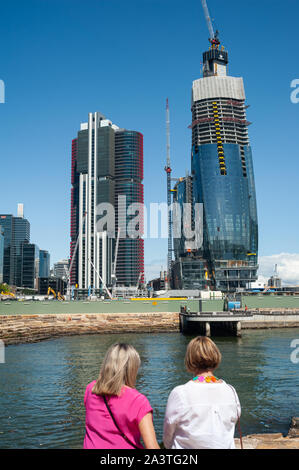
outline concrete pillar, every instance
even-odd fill
[[[237,337],[241,337],[241,322],[239,322],[241,321],[237,322],[236,329],[236,335]]]
[[[211,331],[210,324],[211,323],[207,322],[205,324],[205,335],[208,337],[212,336],[211,335]]]

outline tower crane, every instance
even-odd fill
[[[172,168],[171,170],[170,155],[170,129],[169,106],[168,97],[166,103],[166,164],[165,169],[167,177],[167,195],[168,217],[168,244],[167,267],[167,286],[169,286],[169,282],[171,275],[172,250],[172,226],[171,203],[171,174]]]
[[[95,267],[92,261],[88,258],[88,260],[92,267],[95,271],[99,278],[103,286],[103,287],[107,293],[111,301],[112,300],[113,300],[112,294],[111,293],[103,280],[101,276]]]
[[[219,32],[217,29],[215,33],[214,30],[209,12],[206,0],[201,0],[202,5],[204,12],[208,28],[210,36],[209,40],[212,45],[212,47],[217,48],[218,48],[220,44],[219,36]]]
[[[76,257],[76,255],[80,239],[80,233],[79,231],[76,242],[69,268],[68,269],[67,271],[65,267],[66,274],[67,286],[67,296],[66,298],[70,300],[71,294],[70,277],[72,270],[73,264]],[[84,224],[87,214],[87,212],[85,212],[82,221],[82,225]]]
[[[117,239],[116,242],[115,251],[114,260],[112,264],[112,272],[111,276],[112,282],[112,287],[115,287],[117,279],[116,276],[116,268],[118,251],[120,234],[121,229],[122,228],[118,227]]]

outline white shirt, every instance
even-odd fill
[[[235,425],[241,413],[241,408],[239,400],[234,388],[222,381],[222,383],[199,383],[192,380],[185,384],[174,388],[169,396],[165,413],[163,441],[166,448],[171,449],[235,449],[234,438]]]

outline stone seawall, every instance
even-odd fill
[[[144,333],[167,332],[175,332],[179,331],[179,317],[177,313],[134,313],[130,314],[126,313],[118,314],[70,314],[14,315],[0,316],[0,339],[4,341],[5,345],[39,341],[60,336],[87,334],[118,333]]]
[[[127,333],[140,333],[179,332],[179,314],[175,312],[151,312],[149,313],[115,313],[81,314],[77,313],[69,314],[41,314],[32,315],[28,314],[24,315],[0,315],[0,339],[4,341],[5,345],[32,342],[37,342],[46,339],[62,336],[86,334]],[[270,309],[261,309],[258,311],[254,311],[252,320],[240,322],[243,330],[248,329],[278,328],[291,327],[299,327],[299,310],[293,311],[287,310],[278,312]]]

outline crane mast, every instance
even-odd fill
[[[220,43],[218,36],[219,33],[217,29],[215,33],[214,31],[211,19],[206,0],[201,0],[202,5],[204,12],[208,28],[210,36],[209,40],[211,43],[213,48],[214,47],[219,47]]]
[[[167,177],[167,195],[168,217],[168,244],[167,267],[167,286],[169,289],[169,283],[171,275],[172,250],[172,226],[171,203],[171,175],[170,150],[170,129],[169,106],[168,97],[166,103],[166,164],[165,169]]]

